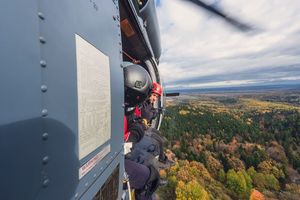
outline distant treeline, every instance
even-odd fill
[[[281,90],[286,90],[299,91],[300,89],[300,84],[281,84],[279,85],[267,85],[247,86],[243,86],[229,87],[209,88],[189,89],[184,89],[168,90],[165,92],[170,93],[177,92],[181,94],[200,93],[215,93],[213,92],[219,93],[238,92],[244,93],[248,92],[260,92],[269,91],[276,90],[274,91]]]

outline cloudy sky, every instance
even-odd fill
[[[157,0],[157,9],[161,32],[162,50],[162,54],[159,68],[167,89],[190,88],[224,87],[229,86],[252,85],[279,84],[296,83],[300,84],[300,0],[253,0],[249,1],[241,0],[206,0],[206,2],[212,3],[223,11],[232,16],[255,27],[254,33],[246,33],[240,32],[233,28],[222,20],[204,11],[200,8],[184,0]]]

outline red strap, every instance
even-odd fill
[[[124,138],[125,142],[128,140],[130,133],[128,130],[128,128],[127,119],[125,115],[124,118]]]
[[[141,111],[139,107],[137,105],[135,108],[135,113],[136,117],[141,117]]]

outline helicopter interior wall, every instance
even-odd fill
[[[75,1],[70,0],[62,1],[57,0],[49,1],[41,1],[29,0],[25,2],[6,1],[0,2],[0,22],[5,27],[1,31],[1,51],[0,87],[5,95],[1,96],[0,135],[0,152],[1,158],[6,158],[4,165],[1,161],[0,199],[82,199],[87,199],[96,194],[99,189],[105,182],[106,174],[110,175],[117,165],[121,164],[119,175],[124,173],[122,165],[124,158],[121,154],[123,141],[122,135],[123,131],[123,71],[121,67],[122,58],[121,35],[118,21],[112,17],[119,15],[118,1]],[[75,35],[79,35],[84,40],[109,58],[111,97],[111,138],[82,159],[78,159],[79,144],[78,113],[78,85]],[[79,180],[78,169],[92,159],[109,144],[109,153],[84,176]],[[121,178],[118,189],[121,196]]]
[[[144,41],[145,40],[143,35],[139,29],[133,13],[127,1],[120,1],[120,18],[122,34],[122,41],[123,51],[132,57],[133,58],[139,60],[144,60],[152,56],[150,51],[147,48],[147,46]],[[129,28],[133,33],[134,31],[134,34],[126,34],[125,31]],[[128,56],[124,53],[124,58]]]

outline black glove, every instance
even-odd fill
[[[149,122],[155,118],[157,117],[158,113],[157,109],[156,109],[151,105],[146,106],[148,107],[143,107],[141,110],[141,117],[145,119]]]
[[[131,125],[128,130],[130,132],[128,140],[128,142],[132,142],[134,144],[138,142],[143,138],[144,134],[144,126],[142,124],[138,123],[135,123]]]

